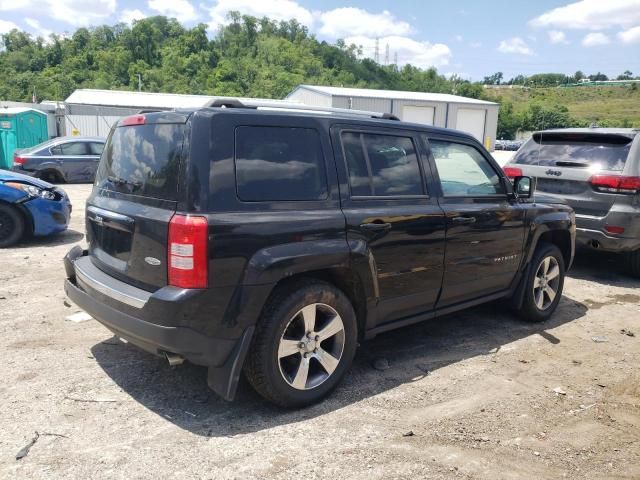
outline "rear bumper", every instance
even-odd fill
[[[629,252],[635,250],[640,249],[640,237],[632,238],[626,238],[610,236],[601,231],[577,228],[576,246],[583,249],[599,250],[616,253],[617,252]]]
[[[613,252],[625,252],[640,249],[640,209],[624,205],[622,210],[618,210],[616,205],[605,217],[597,217],[582,215],[576,215],[577,231],[576,245],[580,247]],[[624,233],[620,234],[612,234],[605,231],[608,226],[624,227]]]
[[[209,367],[209,384],[212,389],[227,399],[232,399],[235,393],[244,357],[251,339],[253,328],[248,328],[239,339],[226,339],[210,337],[190,328],[182,326],[166,326],[171,323],[171,318],[156,318],[160,309],[153,308],[154,294],[138,289],[116,279],[93,267],[85,251],[77,247],[70,251],[64,259],[67,276],[65,283],[65,292],[73,302],[118,336],[146,351],[162,357],[167,353],[176,354],[193,363]],[[140,314],[133,315],[124,311],[134,305]],[[150,307],[154,315],[154,322],[148,320],[145,315]],[[174,314],[175,309],[166,309],[167,317]],[[176,301],[186,301],[184,296],[178,296]],[[155,319],[163,324],[155,323]]]

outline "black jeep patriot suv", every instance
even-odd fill
[[[503,297],[529,321],[543,321],[553,313],[561,297],[565,272],[573,260],[575,229],[574,212],[565,205],[534,203],[528,197],[533,188],[528,177],[517,177],[513,185],[483,147],[468,134],[396,121],[393,117],[353,112],[251,108],[234,102],[193,110],[147,113],[122,119],[110,132],[86,211],[88,251],[75,247],[65,258],[67,296],[121,338],[177,364],[185,360],[208,367],[208,385],[225,399],[233,399],[241,371],[260,394],[281,406],[303,406],[319,400],[336,387],[350,367],[359,341],[393,329]]]

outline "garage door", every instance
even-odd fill
[[[482,143],[484,142],[484,134],[486,111],[482,109],[471,109],[459,108],[457,111],[456,129],[469,133]]]
[[[408,105],[403,107],[402,112],[402,121],[417,123],[429,125],[434,125],[435,107],[417,106],[412,106]]]

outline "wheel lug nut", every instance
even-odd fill
[[[304,357],[306,360],[309,356],[309,354],[307,353],[306,354],[305,352]]]
[[[318,351],[318,350],[316,347],[313,352],[313,353],[317,353]]]
[[[318,335],[315,336],[315,341],[319,341],[320,340],[320,336]]]
[[[300,342],[298,345],[299,348],[303,348],[305,347],[305,343],[304,342]]]

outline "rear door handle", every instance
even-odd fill
[[[475,223],[476,221],[476,217],[454,217],[450,220],[454,223],[459,224],[468,224]]]
[[[367,223],[359,225],[361,230],[372,231],[385,231],[390,230],[392,226],[391,223]]]

